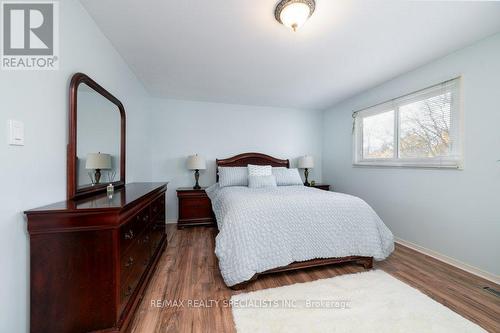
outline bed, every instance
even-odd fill
[[[226,284],[233,289],[241,289],[260,275],[333,264],[350,262],[363,265],[366,270],[372,268],[374,260],[383,260],[394,250],[393,235],[369,205],[357,197],[303,186],[281,186],[270,188],[250,188],[242,186],[222,187],[216,184],[206,190],[211,200],[219,231],[216,240],[216,254],[219,261],[219,268]],[[289,161],[258,153],[246,153],[229,158],[216,160],[217,167],[240,167],[250,165],[270,165],[274,167],[290,167]],[[217,182],[220,177],[217,170]]]

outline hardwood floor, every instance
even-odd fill
[[[229,300],[232,294],[331,277],[342,274],[360,272],[364,270],[362,266],[348,264],[263,276],[241,291],[233,291],[226,287],[220,274],[214,253],[214,245],[216,232],[215,228],[200,227],[177,230],[175,225],[168,225],[167,229],[169,241],[168,246],[159,262],[158,267],[149,285],[144,298],[131,324],[131,331],[135,333],[156,332],[235,332],[231,309],[226,307],[196,308],[187,304],[188,300]],[[420,290],[429,296],[491,332],[500,332],[500,299],[484,290],[484,285],[500,290],[499,286],[398,244],[394,253],[385,261],[375,263],[375,269],[382,269],[404,282]],[[184,301],[183,307],[179,303],[162,307],[152,306],[152,302],[157,300]]]

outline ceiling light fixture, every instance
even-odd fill
[[[315,0],[281,0],[277,6],[275,12],[275,17],[277,21],[290,28],[295,31],[302,26],[313,13],[315,9]]]

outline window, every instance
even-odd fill
[[[354,113],[354,165],[391,166],[461,168],[462,157],[460,139],[460,104],[459,87],[460,79],[457,78],[393,100]]]

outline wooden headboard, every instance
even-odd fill
[[[259,153],[244,153],[225,159],[216,159],[216,164],[217,168],[216,175],[218,183],[218,166],[227,167],[244,167],[249,164],[258,165],[270,165],[274,167],[283,167],[290,168],[290,163],[288,159],[285,160],[276,158],[271,156]]]

